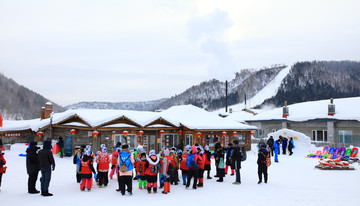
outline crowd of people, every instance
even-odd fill
[[[235,140],[224,148],[219,141],[214,146],[214,152],[212,153],[208,145],[204,147],[198,144],[185,146],[183,151],[174,147],[170,148],[163,147],[158,155],[151,149],[147,154],[142,146],[138,146],[133,152],[130,151],[129,145],[118,142],[115,146],[115,150],[110,156],[106,147],[103,143],[99,151],[94,153],[90,145],[78,147],[73,158],[73,162],[76,166],[76,180],[80,185],[80,191],[86,190],[91,191],[95,179],[99,188],[107,187],[110,179],[117,177],[118,185],[117,191],[124,195],[127,193],[132,196],[133,188],[133,181],[138,179],[138,186],[140,190],[145,190],[149,193],[157,193],[158,189],[163,189],[162,194],[169,194],[171,185],[179,185],[180,181],[186,189],[193,188],[204,187],[204,174],[207,173],[206,179],[213,179],[210,175],[212,157],[215,161],[215,176],[218,182],[223,182],[223,178],[229,173],[236,178],[233,184],[237,185],[241,184],[241,177],[240,172],[241,166],[241,162],[246,160],[246,152],[244,147],[239,145],[239,141]],[[51,141],[48,139],[43,142],[43,148],[40,150],[35,141],[30,142],[26,154],[26,164],[28,176],[28,193],[32,194],[36,194],[40,193],[36,188],[36,183],[39,171],[41,170],[41,195],[46,196],[51,196],[54,194],[49,193],[49,186],[51,178],[51,171],[55,169],[55,163],[52,151]],[[258,175],[259,179],[258,184],[262,183],[262,177],[264,177],[264,182],[268,183],[268,177],[267,168],[271,165],[270,154],[275,157],[275,162],[279,162],[278,157],[280,153],[280,145],[283,150],[283,154],[286,154],[286,147],[291,155],[293,154],[292,149],[295,148],[293,138],[288,139],[280,136],[275,142],[272,136],[265,142],[262,138],[258,145]],[[1,183],[2,175],[6,170],[6,162],[3,153],[3,148],[0,147],[0,187]],[[179,171],[181,171],[181,182],[179,177]]]

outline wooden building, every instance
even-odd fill
[[[246,146],[247,151],[251,149],[251,132],[255,131],[256,127],[247,125],[223,118],[197,107],[190,105],[175,106],[161,112],[152,112],[121,110],[98,110],[86,109],[68,110],[64,112],[50,115],[49,118],[32,119],[28,129],[32,131],[33,139],[40,140],[47,138],[54,139],[58,139],[60,136],[64,138],[65,146],[65,153],[71,155],[76,146],[85,145],[91,145],[97,151],[101,144],[105,144],[111,152],[117,142],[126,143],[133,149],[142,144],[146,151],[153,150],[158,151],[163,147],[175,147],[182,148],[187,145],[192,145],[196,143],[213,147],[217,141],[221,142],[224,146],[236,139]],[[10,128],[4,124],[4,129],[0,130],[1,134],[5,134]],[[27,142],[32,138],[24,138]],[[13,140],[11,143],[18,142]]]

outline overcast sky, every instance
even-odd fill
[[[360,0],[236,0],[232,1],[190,0],[33,0],[0,0],[0,72],[36,92],[63,106],[82,101],[136,101],[151,100],[173,96],[202,81],[216,78],[221,80],[232,79],[235,72],[245,68],[260,68],[282,63],[291,66],[294,62],[310,60],[360,60]]]

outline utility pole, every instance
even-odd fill
[[[226,86],[225,84],[226,88],[226,103],[225,101],[226,107],[226,114],[228,111],[228,82],[226,79]]]

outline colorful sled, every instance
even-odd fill
[[[345,157],[349,158],[352,152],[352,149],[350,148],[348,148],[345,153]]]
[[[329,146],[325,145],[323,149],[323,154],[329,154],[329,148],[330,150]]]
[[[354,157],[353,158],[357,156],[358,152],[358,148],[354,147],[352,150],[352,151],[350,155],[350,157]]]

